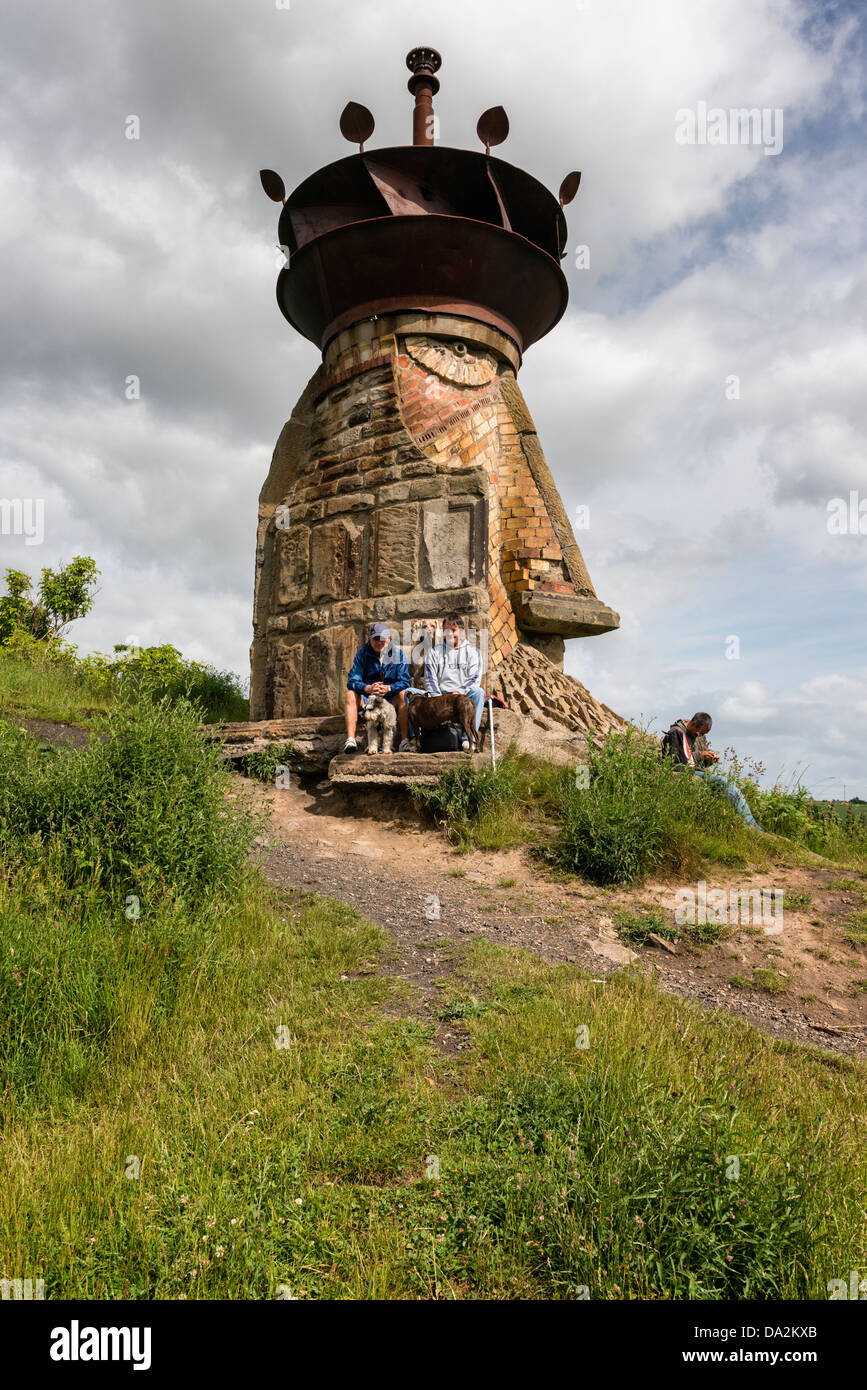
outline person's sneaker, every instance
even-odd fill
[[[399,753],[412,752],[415,748],[415,743],[413,739],[406,738],[400,742],[398,750]]]
[[[348,737],[344,745],[343,753],[346,754],[357,752],[357,743],[355,737]]]

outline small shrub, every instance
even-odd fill
[[[441,774],[434,786],[413,786],[411,792],[415,801],[429,812],[453,842],[467,848],[472,842],[488,848],[500,848],[521,838],[519,807],[526,794],[531,771],[526,760],[505,755],[499,759],[496,769],[489,767],[478,769],[470,762]]]
[[[770,969],[758,968],[754,970],[752,979],[741,975],[736,975],[731,978],[730,984],[734,987],[757,992],[763,992],[771,994],[778,994],[784,992],[788,987],[788,981],[775,971]]]
[[[573,770],[563,769],[557,786],[560,836],[548,855],[562,867],[600,885],[638,882],[655,869],[681,870],[693,866],[699,857],[698,840],[703,833],[743,834],[727,801],[708,783],[674,767],[669,759],[660,758],[658,745],[632,730],[624,734],[609,733],[602,745],[591,744],[588,752],[589,786],[578,785]]]
[[[203,722],[242,722],[249,718],[249,704],[236,675],[183,658],[179,650],[168,644],[144,648],[133,648],[120,644],[115,646],[113,657],[96,652],[78,662],[78,670],[87,679],[124,700],[185,701],[197,709]]]
[[[643,909],[633,914],[625,910],[617,910],[614,914],[614,921],[621,939],[628,944],[645,945],[651,933],[670,941],[678,940],[679,931],[668,922],[664,914],[656,909]]]
[[[715,944],[730,934],[731,929],[728,924],[717,922],[713,920],[709,920],[703,923],[699,922],[688,924],[685,928],[685,934],[694,945],[703,946]]]
[[[84,886],[111,894],[121,907],[127,894],[137,895],[142,904],[161,896],[188,899],[227,890],[237,882],[257,827],[247,808],[234,808],[224,797],[231,778],[216,747],[200,731],[197,710],[185,702],[173,704],[166,699],[156,704],[146,700],[134,706],[117,706],[107,717],[102,735],[92,738],[87,752],[60,751],[47,761],[32,739],[8,725],[0,724],[0,850],[25,863],[48,866],[54,876],[71,887]]]
[[[454,1022],[466,1019],[479,1017],[487,1011],[490,1006],[473,994],[467,994],[455,993],[434,1009],[435,1016],[442,1022]]]
[[[281,744],[275,744],[267,748],[250,754],[239,760],[239,769],[246,776],[265,783],[275,783],[279,770],[288,768],[290,755],[293,747],[291,741]]]
[[[808,892],[803,891],[785,890],[783,897],[783,910],[796,910],[808,907],[812,900],[812,895]]]

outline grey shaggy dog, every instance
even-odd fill
[[[379,750],[379,744],[381,738],[383,753],[392,753],[397,719],[396,711],[394,705],[384,697],[376,695],[369,697],[360,714],[365,723],[367,732],[367,754],[376,754]]]

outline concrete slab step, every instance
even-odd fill
[[[357,754],[339,754],[331,759],[328,769],[329,782],[347,787],[369,788],[387,786],[407,786],[412,784],[433,785],[442,772],[471,764],[474,768],[490,767],[490,752],[477,753],[451,752],[427,754],[410,753],[378,754],[372,755],[360,750]]]

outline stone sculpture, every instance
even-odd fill
[[[546,728],[602,729],[623,723],[563,672],[564,639],[616,629],[619,616],[598,600],[517,380],[523,351],[558,321],[568,296],[559,261],[566,235],[562,204],[581,176],[564,179],[560,203],[528,174],[490,156],[490,144],[501,138],[505,113],[487,112],[479,124],[485,155],[437,146],[431,107],[440,55],[418,48],[407,58],[415,98],[414,145],[363,154],[373,117],[350,102],[340,125],[362,147],[360,153],[319,170],[286,199],[279,175],[263,171],[265,190],[284,203],[279,232],[290,261],[278,279],[278,301],[286,318],[320,348],[323,357],[280,435],[260,498],[251,686],[251,720],[297,719],[336,714],[343,704],[347,671],[373,620],[385,620],[418,670],[422,642],[446,612],[460,612],[486,663],[485,685]]]

